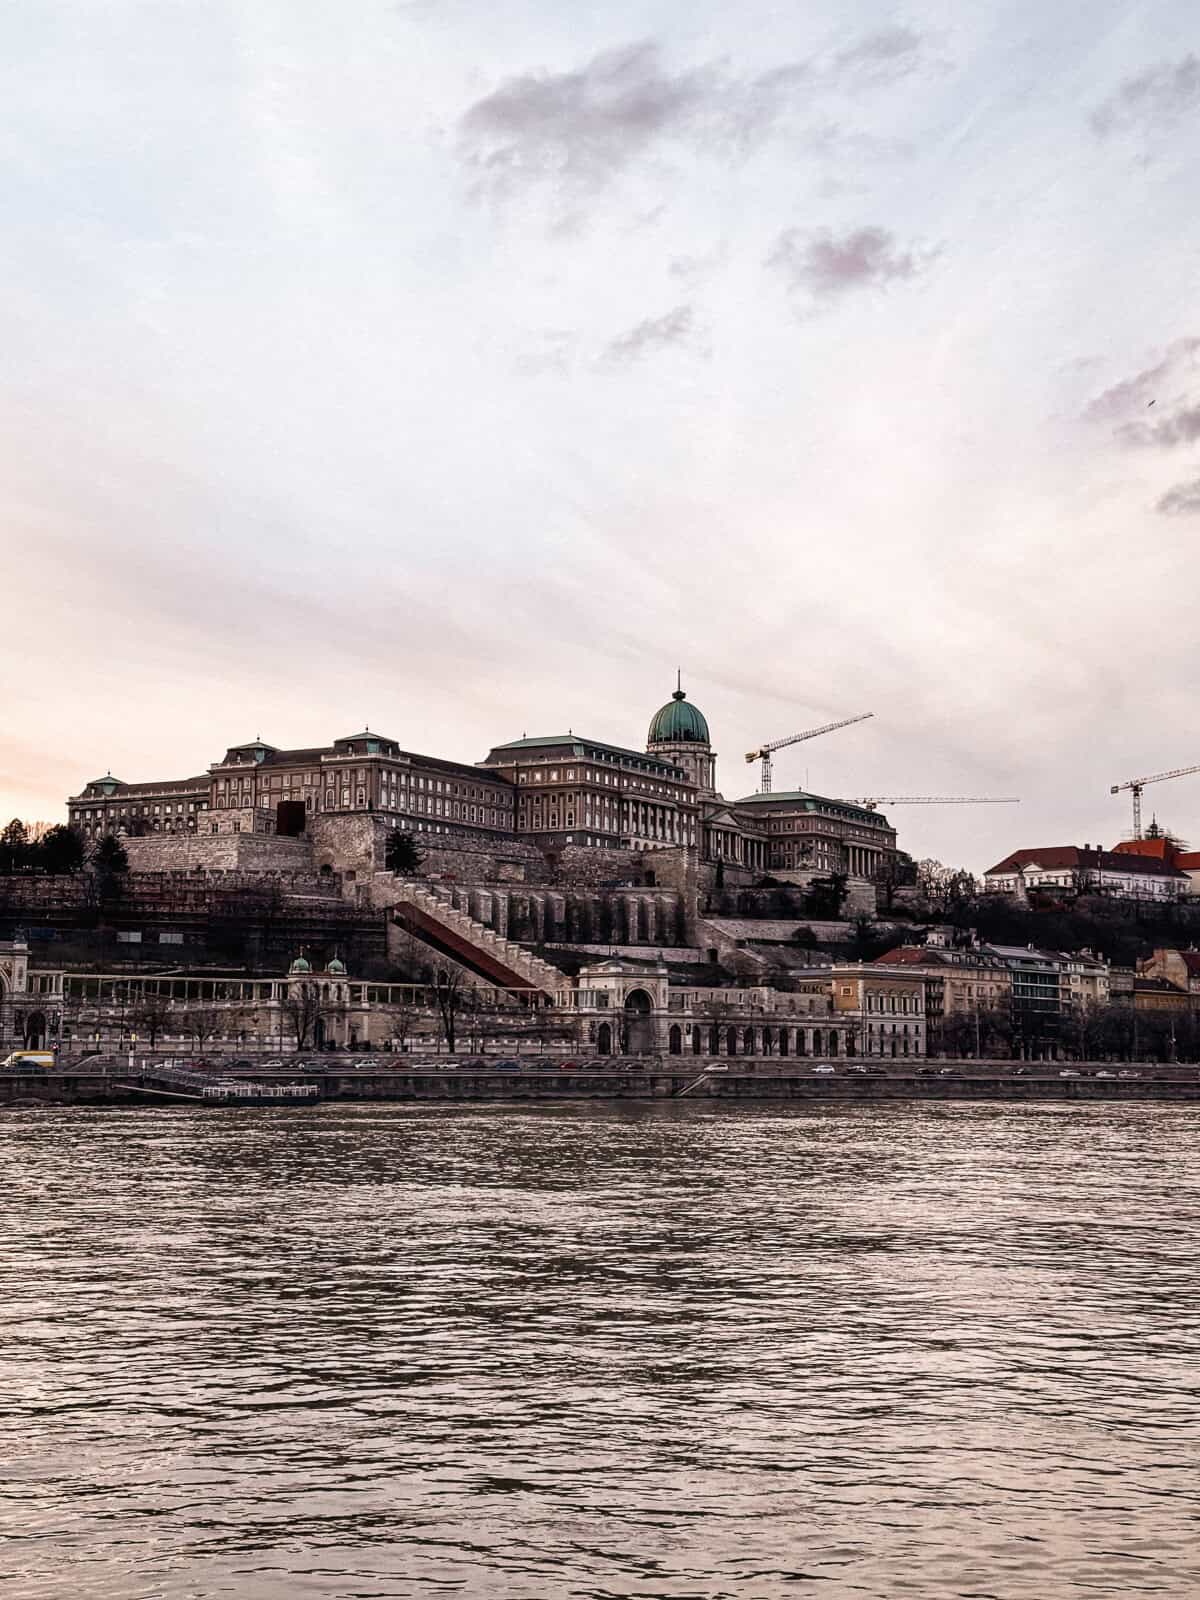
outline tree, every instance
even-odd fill
[[[917,867],[912,857],[905,852],[897,851],[884,857],[870,880],[882,896],[884,910],[891,912],[897,890],[902,887],[912,886],[917,881]]]
[[[93,864],[102,876],[114,876],[126,873],[129,869],[128,856],[124,846],[116,836],[110,833],[104,835],[97,844],[92,855]]]
[[[930,910],[950,920],[974,905],[978,892],[978,886],[973,874],[966,870],[947,867],[937,860],[926,858],[916,865],[916,885],[921,898]]]
[[[316,1024],[324,1011],[320,985],[310,981],[289,984],[287,993],[282,1002],[282,1009],[289,1020],[295,1034],[297,1050],[302,1050],[314,1035]]]
[[[439,1016],[441,1031],[449,1053],[455,1053],[457,1022],[458,1014],[470,1004],[474,997],[473,991],[468,988],[463,972],[457,969],[450,970],[439,969],[433,985],[433,992]]]
[[[224,1019],[223,1014],[217,1007],[191,1007],[186,1010],[185,1031],[189,1037],[195,1040],[198,1050],[202,1050],[206,1041],[213,1038],[221,1031]]]
[[[65,825],[58,825],[48,830],[33,848],[33,858],[36,865],[42,872],[51,875],[74,875],[82,870],[86,858],[82,837],[77,830]]]
[[[389,1024],[391,1037],[402,1053],[407,1052],[408,1042],[414,1031],[418,1015],[422,1009],[417,1002],[415,991],[410,988],[402,989],[399,999],[393,998],[390,1004]]]
[[[412,834],[395,826],[388,832],[385,842],[385,867],[394,874],[411,876],[419,871],[424,858]]]
[[[839,920],[848,894],[848,881],[846,873],[835,873],[825,878],[816,878],[810,883],[805,898],[804,911],[806,915],[821,920]]]
[[[143,989],[138,995],[128,1014],[130,1026],[140,1035],[144,1035],[149,1046],[153,1049],[160,1034],[164,1032],[171,1013],[171,1003],[169,995],[153,990]]]
[[[9,873],[21,870],[29,864],[30,850],[27,829],[21,819],[14,818],[0,833],[0,872]]]

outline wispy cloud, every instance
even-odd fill
[[[1200,60],[1192,53],[1176,62],[1160,63],[1124,80],[1111,96],[1093,110],[1090,121],[1094,130],[1101,138],[1127,130],[1166,131],[1200,111]]]
[[[510,77],[463,112],[458,125],[460,156],[475,174],[478,188],[499,199],[544,183],[583,191],[601,189],[634,163],[673,140],[731,160],[745,155],[793,114],[810,115],[820,96],[851,84],[880,83],[914,70],[921,60],[921,37],[910,29],[897,27],[871,34],[831,59],[788,60],[759,73],[739,73],[723,60],[671,69],[658,42],[647,38],[597,55],[579,67],[564,71],[536,71]],[[817,119],[825,147],[831,144],[830,128]]]
[[[1174,486],[1162,496],[1156,504],[1156,511],[1168,515],[1200,515],[1200,478]]]
[[[676,307],[659,317],[644,319],[608,343],[601,354],[600,363],[609,366],[628,366],[659,350],[694,344],[698,330],[694,307],[685,304]]]
[[[922,59],[923,37],[913,29],[903,26],[891,26],[866,36],[835,56],[832,66],[835,75],[867,77],[875,81],[895,79],[915,71]]]
[[[657,142],[693,126],[720,89],[720,75],[712,65],[672,73],[664,67],[659,46],[647,40],[598,55],[576,71],[531,73],[510,78],[467,110],[459,122],[463,154],[484,185],[499,194],[521,185],[549,181],[591,188],[603,185]]]
[[[838,236],[827,230],[812,232],[794,228],[781,233],[768,256],[768,265],[780,271],[791,290],[806,292],[817,300],[825,300],[858,290],[885,287],[891,283],[913,278],[927,266],[937,251],[913,251],[899,248],[894,235],[881,227],[867,226]]]

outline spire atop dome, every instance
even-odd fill
[[[681,668],[677,668],[677,687],[672,696],[675,701],[681,701],[686,699],[686,693],[682,690],[681,677]]]

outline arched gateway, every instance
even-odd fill
[[[626,1049],[629,1054],[648,1054],[654,1046],[652,1017],[653,1005],[651,997],[644,989],[633,989],[626,997],[624,1006],[626,1029]]]

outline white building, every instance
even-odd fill
[[[1015,851],[983,874],[987,891],[1021,896],[1034,890],[1074,894],[1098,894],[1127,899],[1170,901],[1178,899],[1189,891],[1189,875],[1159,859],[1106,851],[1086,845],[1031,848]]]

